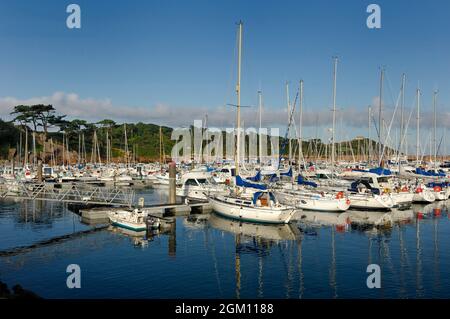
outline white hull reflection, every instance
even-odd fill
[[[296,240],[299,238],[300,232],[294,225],[286,224],[271,225],[265,224],[258,224],[238,221],[222,217],[212,214],[209,219],[209,224],[214,228],[237,235],[241,235],[249,237],[255,237],[273,241],[288,240]]]

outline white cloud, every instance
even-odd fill
[[[229,106],[204,107],[192,106],[170,106],[166,104],[157,104],[153,106],[137,107],[114,105],[110,99],[81,98],[76,93],[55,92],[50,96],[34,97],[26,99],[20,99],[13,97],[0,97],[0,118],[9,119],[13,106],[21,104],[52,104],[59,114],[65,114],[70,118],[79,118],[91,121],[96,121],[107,118],[120,122],[138,122],[162,124],[174,127],[192,125],[194,120],[203,119],[208,113],[208,127],[233,127],[236,117],[235,107]],[[337,116],[337,124],[342,123],[348,127],[361,128],[367,127],[367,107],[346,107],[340,107]],[[305,127],[324,126],[331,126],[332,114],[330,108],[314,108],[308,105],[303,112],[303,122]],[[286,107],[264,108],[263,113],[263,126],[286,127],[287,120]],[[244,127],[257,126],[259,122],[258,113],[258,108],[243,108],[241,113]],[[423,128],[430,128],[433,124],[432,112],[424,111],[421,115]],[[450,119],[450,113],[439,111],[438,126],[444,126]],[[393,113],[393,109],[383,105],[386,124],[388,126]],[[376,121],[378,117],[377,97],[372,99],[374,106],[372,110]],[[415,129],[415,113],[412,115],[410,129]],[[410,109],[406,109],[405,115],[405,122],[409,116]],[[298,114],[294,119],[298,124]]]

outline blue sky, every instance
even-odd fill
[[[218,125],[234,119],[234,110],[223,105],[235,102],[236,60],[236,22],[244,20],[242,104],[256,105],[258,88],[263,89],[267,125],[275,124],[276,114],[286,106],[285,82],[290,80],[292,100],[300,78],[305,81],[305,112],[317,112],[324,126],[332,114],[328,111],[332,103],[332,56],[339,55],[337,94],[337,103],[354,134],[366,132],[364,113],[378,94],[379,66],[386,66],[385,105],[392,106],[399,90],[401,74],[407,73],[406,106],[411,107],[414,101],[414,88],[420,83],[423,93],[423,111],[430,110],[432,89],[439,89],[439,109],[443,119],[450,96],[450,43],[448,39],[450,27],[450,2],[444,0],[422,1],[366,1],[356,0],[334,1],[137,1],[80,1],[32,0],[2,1],[0,5],[0,117],[6,113],[7,104],[19,101],[52,101],[56,104],[61,103],[60,109],[75,116],[90,118],[109,117],[133,121],[155,122],[164,121],[172,125],[180,125],[207,111],[210,118]],[[66,27],[66,5],[77,2],[81,8],[82,29],[72,31]],[[374,2],[381,6],[382,29],[372,31],[366,27],[366,6]],[[246,110],[249,121],[254,120],[257,109]],[[314,126],[310,119],[305,126]]]

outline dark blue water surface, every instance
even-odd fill
[[[352,212],[346,226],[333,224],[333,217],[299,222],[283,226],[269,226],[238,223],[212,215],[176,217],[176,227],[166,233],[153,236],[123,231],[113,227],[88,233],[81,233],[94,227],[81,223],[80,217],[68,210],[65,204],[33,201],[0,201],[0,280],[11,286],[18,284],[46,298],[346,298],[450,298],[450,222],[445,201],[426,206],[414,205],[411,211],[390,213],[394,221],[392,226],[378,229],[358,218],[354,222]],[[78,264],[81,268],[81,289],[69,289],[66,285],[68,264]],[[378,264],[381,268],[381,289],[369,289],[366,284],[368,264]],[[138,196],[146,197],[146,203],[165,202],[164,194],[155,190],[140,190]],[[55,242],[49,241],[53,238],[75,233],[76,235]],[[369,220],[378,213],[367,213]]]

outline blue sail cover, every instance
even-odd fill
[[[416,167],[415,173],[420,175],[429,176],[433,176],[430,173],[424,170],[419,167],[417,169]]]
[[[306,181],[302,175],[298,175],[297,182],[300,185],[304,185],[311,186],[315,188],[318,186],[316,183],[310,181]]]
[[[427,187],[434,188],[436,186],[438,186],[442,188],[445,188],[449,186],[449,183],[447,182],[431,182],[427,184]]]
[[[379,167],[377,168],[369,169],[370,174],[371,173],[374,173],[378,175],[392,175],[392,173],[389,169],[385,169],[381,167]]]
[[[350,187],[348,190],[352,192],[358,192],[358,187],[356,187],[360,184],[362,184],[373,193],[377,195],[381,194],[380,193],[380,190],[377,188],[372,187],[367,181],[363,180],[357,180],[353,182],[352,182]]]
[[[431,170],[427,171],[422,169],[423,168],[416,168],[415,172],[420,175],[436,177],[444,177],[447,175],[441,170],[440,170],[437,172],[435,172]]]
[[[239,175],[237,176],[236,177],[236,185],[238,186],[252,188],[263,190],[266,190],[267,188],[267,186],[262,184],[255,184],[242,179]]]
[[[250,177],[246,179],[254,182],[258,182],[261,181],[261,171],[258,171],[256,175],[254,177]]]
[[[288,172],[282,173],[280,173],[280,176],[285,176],[292,177],[292,167],[290,167]]]

